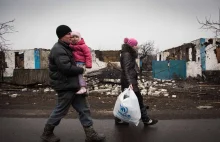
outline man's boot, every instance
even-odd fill
[[[56,137],[53,132],[55,127],[55,126],[48,124],[46,124],[44,130],[43,134],[41,135],[41,139],[45,141],[46,142],[59,142],[60,140],[60,138]]]
[[[84,141],[89,142],[101,142],[105,141],[105,136],[103,134],[99,134],[94,130],[95,129],[91,126],[87,127],[84,127],[84,129],[86,136],[86,140]]]

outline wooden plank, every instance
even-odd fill
[[[13,73],[13,83],[20,85],[31,85],[36,84],[49,85],[49,73],[48,69],[15,69]]]

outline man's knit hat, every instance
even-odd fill
[[[127,44],[132,47],[136,47],[138,44],[137,40],[133,38],[124,38],[124,43]]]
[[[59,39],[66,35],[67,34],[71,32],[71,30],[68,26],[64,25],[61,25],[57,27],[56,32],[57,35]]]
[[[76,31],[72,31],[71,34],[71,36],[75,36],[74,35],[79,37],[79,42],[81,39],[81,34],[80,33]]]

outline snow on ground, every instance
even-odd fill
[[[98,70],[106,67],[107,65],[107,63],[103,62],[96,58],[96,59],[92,61],[92,68],[90,69],[86,69],[86,72],[90,72]]]

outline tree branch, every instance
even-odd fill
[[[140,58],[143,59],[148,55],[152,54],[152,53],[154,50],[154,42],[152,41],[148,42],[143,43],[145,44],[140,45]]]
[[[13,25],[11,24],[16,20],[14,19],[3,23],[0,23],[0,51],[5,51],[5,49],[9,48],[9,45],[11,44],[5,43],[9,41],[10,40],[5,39],[4,35],[9,34],[16,32]]]
[[[201,21],[196,17],[197,18],[197,22],[201,25],[200,29],[212,30],[216,35],[216,37],[220,35],[220,23],[219,22],[215,22],[211,21],[211,15],[209,19],[206,18],[208,17],[205,17],[205,21]]]

